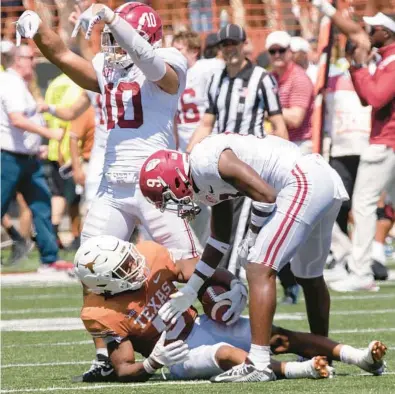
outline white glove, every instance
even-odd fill
[[[226,321],[229,317],[233,315],[232,319],[225,324],[229,326],[233,324],[238,320],[246,305],[247,301],[248,293],[247,289],[243,283],[239,279],[234,279],[231,283],[231,290],[225,293],[219,295],[214,298],[215,303],[226,299],[231,301],[231,305],[227,312],[223,315],[223,321]]]
[[[93,4],[79,16],[72,33],[72,37],[76,37],[81,26],[86,32],[85,38],[88,39],[90,38],[92,33],[93,27],[101,21],[107,24],[111,23],[114,19],[116,15],[110,8],[102,4]],[[86,21],[89,21],[87,28],[86,26]]]
[[[330,18],[336,13],[336,9],[331,3],[326,0],[312,0],[312,3],[317,9]]]
[[[197,298],[197,292],[193,288],[186,284],[185,286],[175,293],[170,295],[171,300],[167,302],[162,306],[158,312],[159,315],[164,322],[168,322],[171,318],[171,324],[175,324],[179,317],[194,303]]]
[[[189,352],[188,346],[183,340],[178,340],[167,345],[165,345],[166,331],[163,331],[152,352],[148,358],[144,360],[143,364],[146,371],[149,373],[153,374],[157,368],[153,366],[153,362],[167,367],[172,365],[184,362],[188,356]]]
[[[20,16],[16,23],[16,45],[20,47],[21,38],[33,38],[37,32],[42,21],[41,20],[37,13],[33,11],[27,10]]]
[[[249,252],[250,248],[255,244],[256,239],[258,235],[254,233],[249,229],[246,236],[240,243],[237,249],[237,253],[239,258],[238,262],[241,267],[245,267],[246,265]]]

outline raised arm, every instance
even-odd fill
[[[369,52],[371,48],[371,44],[368,35],[358,23],[344,16],[342,12],[334,7],[326,0],[313,0],[312,2],[321,12],[332,20],[334,24],[338,27],[340,31],[346,35],[359,47],[364,49]]]
[[[32,38],[42,53],[48,60],[59,68],[77,84],[83,88],[100,93],[97,77],[94,69],[92,63],[73,53],[65,44],[61,39],[46,23],[42,21],[36,13],[32,11],[25,11],[18,20],[16,26],[19,37]]]

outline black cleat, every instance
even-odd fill
[[[379,280],[383,281],[388,279],[388,270],[386,266],[374,259],[371,266],[374,277],[375,280]]]
[[[95,360],[93,361],[91,366],[89,370],[81,375],[72,378],[72,381],[76,383],[79,382],[93,383],[96,382],[112,382],[117,380],[117,375],[116,377],[115,371],[108,357],[99,354]]]

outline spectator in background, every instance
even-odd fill
[[[316,81],[318,72],[318,66],[315,64],[310,62],[311,47],[308,41],[301,37],[292,37],[290,47],[293,54],[293,61],[304,69],[314,85]]]
[[[381,59],[374,74],[370,74],[368,68],[369,53],[367,49],[358,45],[354,53],[352,65],[350,72],[357,93],[364,105],[372,105],[372,128],[370,136],[370,145],[362,152],[352,202],[352,210],[354,221],[354,228],[352,242],[352,252],[348,264],[351,274],[344,280],[334,283],[330,286],[337,291],[376,290],[371,266],[372,262],[372,248],[376,227],[376,211],[381,192],[385,189],[391,201],[395,201],[395,64],[395,20],[382,13],[378,13],[373,17],[363,17],[364,21],[370,29],[370,39],[372,46],[378,49]],[[346,27],[350,26],[358,31],[360,27],[345,19],[340,12],[334,10],[333,19],[336,24],[344,23]]]
[[[95,194],[99,186],[99,182],[96,182],[96,190],[93,195],[87,195],[86,180],[89,179],[88,174],[90,158],[94,141],[95,125],[95,112],[92,106],[76,119],[71,122],[70,129],[70,153],[72,166],[73,178],[75,184],[84,189],[84,200],[83,217],[84,217]],[[80,245],[79,237],[77,237],[72,245],[73,249],[77,249]]]
[[[61,139],[64,131],[57,129],[51,130],[44,126],[41,117],[36,110],[36,102],[28,89],[27,82],[32,78],[34,69],[34,54],[31,47],[23,45],[16,49],[15,62],[4,73],[0,73],[0,113],[1,153],[1,214],[2,218],[7,211],[10,203],[17,190],[22,193],[32,212],[34,225],[36,230],[36,241],[40,254],[43,269],[73,269],[73,264],[58,260],[58,249],[51,222],[51,216],[50,193],[46,184],[41,162],[37,157],[41,142],[41,137]]]
[[[189,0],[188,9],[189,7],[191,26],[193,30],[199,33],[213,30],[212,21],[213,14],[212,11],[212,0]]]
[[[314,86],[303,68],[293,62],[290,46],[291,42],[291,37],[286,31],[276,31],[269,34],[266,40],[266,47],[270,56],[272,68],[272,72],[278,83],[278,90],[284,118],[288,131],[290,141],[298,145],[304,154],[312,153],[312,118],[314,99]]]
[[[76,194],[76,187],[72,177],[72,170],[70,154],[70,122],[61,120],[46,112],[45,117],[50,128],[55,129],[60,128],[66,131],[63,138],[59,143],[56,139],[51,139],[48,144],[48,159],[45,166],[47,180],[52,194],[52,222],[59,246],[64,247],[58,235],[59,226],[63,218],[64,213],[67,206],[70,216],[73,239],[72,246],[78,247],[78,242],[81,224],[80,222],[79,209],[80,196]],[[50,83],[46,92],[45,99],[47,105],[52,106],[56,105],[70,107],[77,101],[82,93],[82,89],[69,78],[65,74],[61,74]]]

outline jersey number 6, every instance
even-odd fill
[[[141,99],[141,92],[139,84],[136,82],[121,82],[114,88],[114,83],[110,83],[105,86],[105,109],[107,116],[107,129],[109,130],[114,129],[116,124],[120,128],[125,128],[138,129],[143,123],[143,113]],[[125,103],[127,108],[131,103],[133,107],[133,119],[125,119]],[[130,92],[132,97],[126,102],[124,102],[123,97],[124,92]],[[116,108],[116,115],[113,114],[113,108]]]

